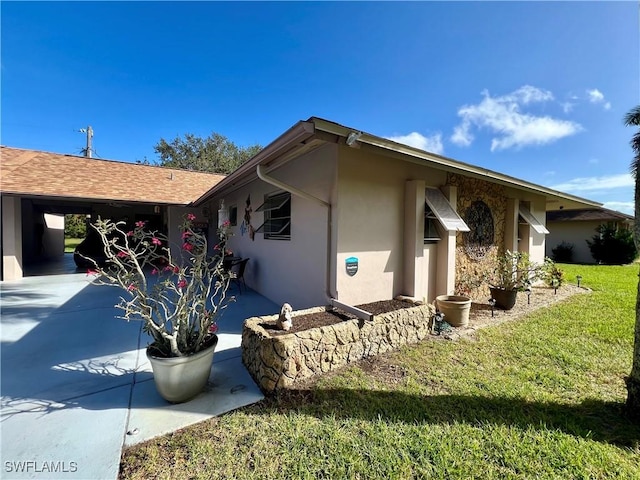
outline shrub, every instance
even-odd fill
[[[599,263],[616,265],[623,264],[627,264],[633,262],[637,256],[637,252],[633,238],[633,233],[629,230],[617,228],[614,224],[602,224],[597,229],[598,234],[593,236],[591,241],[587,240],[588,246],[595,261]]]
[[[552,257],[555,262],[570,263],[573,261],[573,252],[574,244],[567,242],[563,241],[552,249]]]
[[[543,275],[543,266],[535,263],[531,261],[528,253],[524,252],[514,252],[507,250],[502,254],[497,256],[493,271],[487,276],[487,282],[491,288],[496,288],[506,290],[512,290],[523,291]]]
[[[559,268],[553,260],[547,257],[544,262],[542,269],[542,278],[547,285],[551,287],[558,288],[564,283],[564,271]]]

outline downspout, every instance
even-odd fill
[[[331,290],[331,284],[330,277],[332,253],[331,244],[332,246],[332,224],[333,220],[332,215],[333,210],[331,204],[321,199],[299,189],[267,175],[262,165],[258,164],[256,167],[256,173],[259,179],[265,182],[288,192],[292,194],[306,199],[327,208],[327,254],[325,270],[326,284],[326,295],[331,306],[339,308],[354,315],[363,320],[373,320],[373,315],[356,307],[339,302],[336,298],[337,294],[334,294]]]

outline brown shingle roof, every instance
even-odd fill
[[[633,220],[635,217],[619,212],[606,209],[579,209],[575,210],[564,210],[548,211],[546,214],[546,218],[547,222],[558,221],[616,221]]]
[[[204,193],[223,179],[225,175],[220,175],[165,168],[161,167],[59,154],[40,151],[19,149],[3,146],[0,149],[0,192],[5,193],[50,197],[128,201],[151,203],[185,205],[200,197]]]

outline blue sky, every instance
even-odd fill
[[[130,161],[156,158],[153,147],[161,137],[171,141],[176,135],[221,133],[240,145],[267,144],[299,120],[319,116],[379,136],[397,139],[427,150],[601,202],[610,208],[632,213],[634,183],[629,173],[631,128],[623,127],[623,115],[640,102],[639,6],[637,2],[440,2],[406,3],[356,2],[352,3],[91,2],[1,2],[1,144],[77,155],[86,143],[80,128],[93,126],[95,152],[100,158]]]

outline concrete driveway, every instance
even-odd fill
[[[55,478],[110,479],[117,478],[122,448],[259,401],[264,397],[241,363],[240,340],[243,319],[251,316],[278,313],[277,305],[251,291],[243,291],[224,313],[219,325],[219,341],[207,390],[191,401],[177,406],[169,404],[157,394],[145,352],[149,339],[141,330],[141,322],[129,322],[115,318],[119,311],[114,308],[120,289],[90,285],[86,274],[64,274],[51,276],[28,277],[16,282],[0,282],[1,400],[0,427],[2,478]]]

